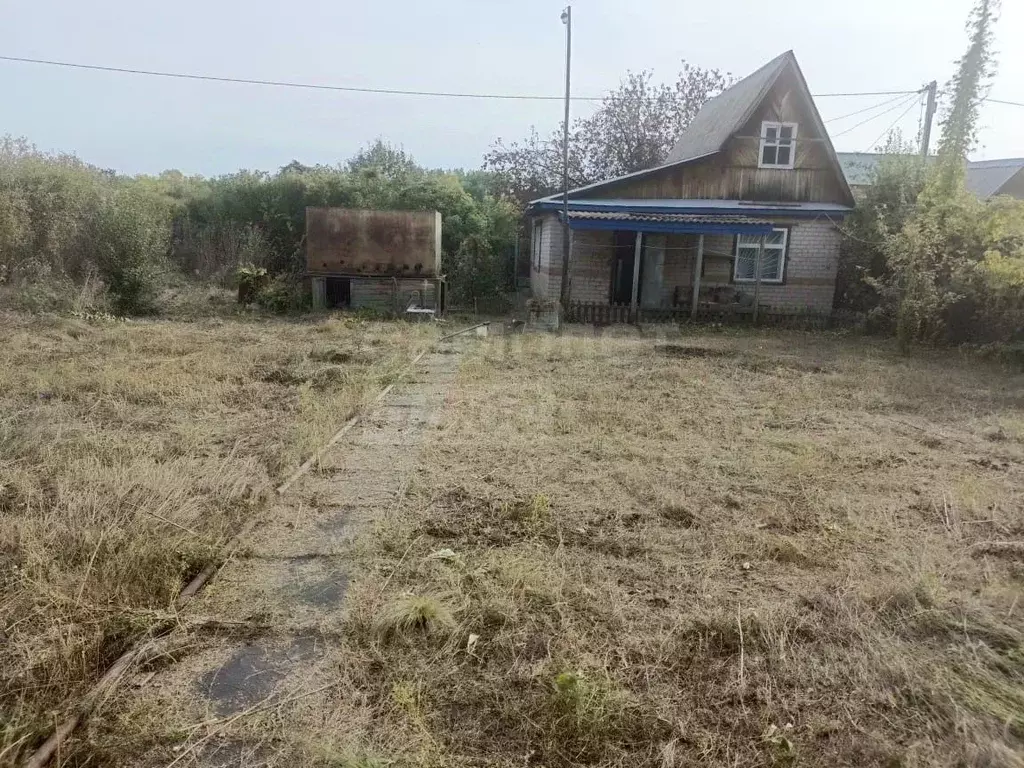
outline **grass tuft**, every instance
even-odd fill
[[[448,635],[455,629],[456,623],[451,611],[442,599],[437,597],[406,594],[393,601],[382,609],[374,624],[375,633],[383,639],[410,638],[419,635]]]

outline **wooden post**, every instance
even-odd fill
[[[697,316],[699,296],[704,250],[704,235],[702,232],[698,238],[697,252],[694,270],[692,292],[692,299],[690,315],[691,320],[695,320]]]
[[[760,290],[762,278],[762,267],[765,243],[765,235],[760,236],[758,251],[755,266],[755,279],[754,302],[752,320],[755,325],[757,324],[760,298]]]
[[[639,287],[639,279],[642,251],[642,232],[637,231],[635,241],[634,257],[630,311],[631,316],[635,316],[637,311]]]
[[[312,304],[314,309],[322,309],[326,308],[326,278],[322,277],[311,277],[312,297]]]

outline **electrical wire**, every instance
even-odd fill
[[[886,110],[880,113],[871,116],[831,136],[833,140],[854,130],[865,124],[905,106],[910,101],[919,94],[914,91],[909,100],[905,99]]]
[[[559,95],[503,94],[401,89],[377,87],[350,86],[195,74],[78,63],[53,60],[0,55],[0,60],[84,70],[202,81],[343,92],[409,96],[478,99],[561,101],[565,98]],[[864,96],[917,93],[915,91],[878,91],[870,92],[811,94],[816,97]],[[614,98],[609,96],[570,96],[570,100],[598,102]]]
[[[998,104],[1009,105],[1013,106],[1024,107],[1024,102],[1020,102],[1005,100],[990,98],[985,98],[980,101],[986,101]]]
[[[898,123],[918,105],[915,103],[911,103],[890,125],[872,142],[868,146],[863,152],[870,152],[873,147],[877,146],[878,142],[882,140]]]
[[[890,104],[896,101],[901,101],[904,94],[899,95],[868,107],[863,108],[847,114],[825,120],[823,122],[828,123],[839,121]]]

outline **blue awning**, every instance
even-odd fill
[[[770,220],[732,214],[715,215],[674,213],[652,213],[644,211],[584,211],[569,209],[569,225],[572,230],[621,230],[651,233],[734,234],[765,235],[772,233],[773,225]]]

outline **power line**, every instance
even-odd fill
[[[377,87],[351,86],[208,75],[119,67],[0,55],[0,60],[84,70],[202,81],[343,92],[409,96],[480,99],[563,101],[564,97],[555,95],[503,94],[402,89]],[[848,96],[901,95],[913,93],[917,91],[877,91],[869,92],[811,94],[816,98]],[[597,102],[612,98],[608,96],[571,96],[572,100]]]
[[[905,99],[880,113],[871,116],[857,123],[850,127],[830,136],[833,140],[854,130],[865,124],[894,111],[906,105],[909,101]],[[917,91],[911,95],[910,100],[917,96]]]
[[[990,98],[986,98],[981,100],[999,104],[1015,106],[1024,107],[1024,102],[1020,102]]]
[[[504,94],[489,94],[435,91],[423,91],[399,89],[335,85],[193,74],[76,63],[0,55],[1,60],[86,70],[193,80],[292,88],[392,95],[463,98],[522,100],[553,100],[560,101],[565,97],[557,96]]]
[[[873,147],[877,146],[878,142],[888,134],[906,115],[910,113],[913,108],[919,104],[912,102],[893,122],[890,126],[885,129],[863,152],[870,152]]]
[[[895,101],[902,100],[902,98],[905,94],[901,93],[900,95],[868,107],[863,108],[847,114],[825,120],[826,123],[838,121],[890,104]]]
[[[896,90],[865,92],[840,92],[830,93],[810,94],[815,98],[838,97],[873,96],[900,95],[915,93],[919,92],[920,88],[913,90],[904,90],[900,91]]]

